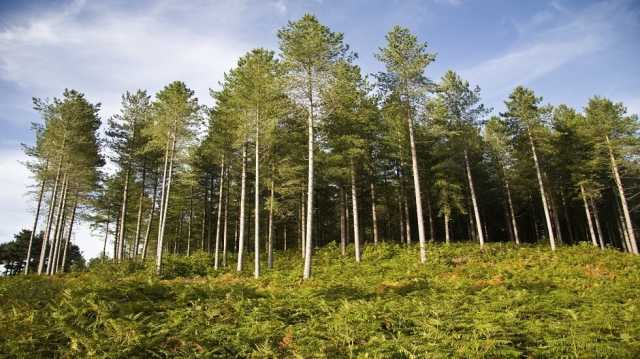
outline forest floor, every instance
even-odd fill
[[[477,244],[429,245],[427,264],[420,265],[417,250],[393,245],[367,246],[360,264],[354,262],[352,255],[342,258],[334,245],[314,252],[313,280],[301,281],[302,262],[298,251],[276,252],[274,270],[264,268],[260,279],[252,278],[252,253],[248,253],[244,273],[238,275],[232,267],[214,272],[210,258],[202,253],[187,257],[167,257],[163,279],[152,275],[152,268],[131,263],[94,265],[89,272],[64,274],[50,278],[37,276],[0,278],[0,357],[92,357],[115,358],[154,357],[331,357],[419,358],[426,357],[640,357],[640,258],[612,250],[598,250],[588,246],[562,247],[553,254],[546,246],[514,247],[510,245],[490,244],[482,252]]]

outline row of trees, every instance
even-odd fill
[[[43,243],[51,243],[48,257],[42,250],[37,273],[54,273],[61,268],[76,217],[82,218],[104,233],[103,257],[111,239],[115,261],[146,260],[155,248],[156,271],[161,273],[164,253],[189,255],[197,249],[214,253],[214,268],[227,267],[230,253],[236,258],[236,270],[242,271],[247,252],[253,252],[254,275],[259,277],[264,250],[268,269],[274,262],[274,249],[297,248],[304,259],[303,278],[311,277],[313,248],[339,239],[343,256],[352,242],[355,260],[360,261],[364,242],[396,241],[410,246],[417,236],[421,263],[429,260],[425,242],[467,238],[480,242],[510,240],[517,244],[546,240],[554,250],[560,243],[576,243],[586,238],[598,247],[613,246],[638,254],[633,222],[637,220],[638,146],[639,118],[627,114],[624,105],[597,96],[591,99],[582,113],[563,105],[551,107],[528,88],[517,87],[505,102],[507,110],[496,117],[482,104],[480,91],[451,70],[435,83],[425,76],[426,69],[436,58],[408,29],[396,26],[386,36],[386,46],[374,54],[385,66],[385,71],[369,77],[363,75],[341,33],[333,32],[309,14],[279,30],[280,54],[262,48],[249,51],[225,76],[219,91],[210,91],[215,103],[211,109],[198,104],[193,92],[183,82],[172,82],[152,98],[143,90],[123,95],[121,113],[109,119],[105,139],[98,141],[98,105],[89,104],[83,95],[71,90],[52,102],[34,100],[45,122],[35,126],[36,145],[25,149],[33,159],[28,165],[40,183],[33,234],[37,229],[42,203],[48,203]],[[107,155],[116,170],[100,170]],[[246,204],[253,194],[253,207]]]

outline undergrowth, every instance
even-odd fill
[[[640,258],[610,250],[603,251],[586,246],[561,248],[555,252],[536,246],[518,248],[493,243],[481,251],[476,244],[429,245],[427,264],[419,264],[417,251],[393,245],[370,246],[365,249],[362,263],[355,263],[352,256],[342,258],[334,245],[315,251],[313,259],[313,279],[302,282],[300,252],[276,253],[274,270],[264,269],[261,279],[252,279],[250,255],[243,273],[235,273],[235,260],[230,259],[228,268],[214,271],[210,256],[199,252],[190,257],[167,257],[162,278],[154,276],[152,263],[94,264],[88,272],[47,277],[25,276],[0,279],[0,354],[15,358],[83,357],[116,358],[157,357],[196,357],[217,358],[240,357],[325,357],[416,358],[429,357],[589,357],[640,358]]]

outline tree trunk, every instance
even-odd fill
[[[608,136],[605,136],[611,163],[611,166],[619,196],[622,207],[622,210],[625,221],[627,233],[628,235],[632,253],[638,255],[639,253],[634,231],[626,198],[624,192],[623,185],[619,173],[617,164],[614,156],[612,147]]]
[[[580,190],[584,205],[585,213],[587,220],[590,237],[590,238],[594,247],[598,246],[591,216],[583,184],[580,184]]]
[[[143,264],[146,259],[148,249],[148,245],[150,234],[152,223],[154,216],[155,209],[157,197],[158,181],[158,174],[156,173],[154,188],[152,198],[152,204],[150,212],[147,226],[144,238],[144,242],[142,252],[141,260]]]
[[[403,209],[404,207],[401,192],[398,197],[398,205],[399,223],[400,239],[400,243],[403,244],[405,243],[405,231]]]
[[[340,211],[340,247],[341,255],[344,256],[346,255],[346,230],[347,232],[346,223],[346,209],[344,188],[340,185],[340,206],[341,204]]]
[[[237,271],[241,272],[243,268],[244,237],[245,215],[245,207],[246,185],[246,144],[243,143],[242,150],[242,161],[241,184],[240,205],[238,243]]]
[[[566,223],[568,231],[569,237],[569,241],[570,239],[571,243],[575,243],[575,240],[573,231],[573,227],[570,220],[567,208],[567,205],[566,200],[564,195],[564,191],[560,192],[563,211],[564,219]]]
[[[554,198],[552,195],[549,195],[549,198],[552,211],[551,212],[558,241],[559,245],[563,243],[562,235],[562,231],[558,214],[558,207]]]
[[[69,228],[66,241],[65,241],[63,254],[62,256],[62,260],[59,272],[64,272],[66,263],[67,254],[68,246],[69,246],[72,233],[75,219],[78,202],[78,194],[76,191],[76,196],[73,207],[72,214],[69,226]]]
[[[193,185],[190,186],[189,207],[188,221],[187,238],[187,256],[190,256],[191,252],[192,233],[193,211]]]
[[[145,193],[146,171],[146,166],[147,165],[143,164],[142,169],[142,177],[141,192],[139,197],[138,210],[136,224],[136,229],[135,234],[134,245],[133,258],[136,259],[138,255],[140,242],[140,236],[142,221],[143,209],[143,205]]]
[[[435,238],[435,230],[434,226],[432,213],[431,200],[428,192],[425,198],[427,206],[427,215],[429,227],[429,234],[430,232],[429,240],[434,242]]]
[[[120,221],[121,225],[120,225],[118,237],[118,249],[116,257],[117,262],[122,261],[124,256],[124,242],[126,230],[126,218],[127,210],[128,194],[128,190],[130,171],[130,167],[128,167],[125,176],[123,190],[122,204]]]
[[[30,236],[27,253],[25,264],[24,273],[26,276],[29,272],[29,268],[31,260],[31,255],[33,240],[36,234],[37,226],[40,213],[41,205],[45,189],[46,179],[46,173],[42,180],[40,190],[38,196],[36,211],[34,222]]]
[[[268,226],[268,257],[267,259],[268,269],[273,269],[273,213],[274,191],[274,181],[272,178],[271,185],[270,196]]]
[[[304,266],[303,275],[303,279],[308,279],[311,277],[312,257],[312,244],[313,222],[313,213],[314,205],[313,201],[314,197],[314,137],[313,133],[314,129],[313,112],[313,92],[309,90],[308,129],[308,168],[307,189],[306,222],[305,231],[306,229]]]
[[[260,146],[259,141],[259,125],[258,127],[259,112],[256,110],[256,127],[255,150],[255,181],[254,196],[254,277],[257,278],[260,276],[260,247],[259,234],[260,224],[259,220],[260,206],[260,189],[259,184],[260,180],[259,169],[259,150]]]
[[[68,189],[68,177],[66,172],[63,177],[63,185],[61,194],[62,196],[58,206],[56,218],[56,222],[52,244],[49,254],[47,265],[47,274],[51,276],[54,272],[55,261],[57,254],[59,246],[59,239],[61,235],[61,230],[64,225],[64,214],[66,205],[66,201]]]
[[[477,201],[469,162],[467,149],[465,147],[464,154],[465,164],[467,176],[472,203],[474,214],[477,233],[481,249],[484,245],[484,236],[482,228],[482,224],[477,203]]]
[[[598,234],[599,244],[600,246],[604,251],[605,247],[603,233],[601,229],[598,213],[597,207],[592,199],[590,202],[592,210],[593,210],[594,221],[596,226],[596,229]]]
[[[301,231],[301,254],[303,259],[305,258],[306,254],[306,217],[305,196],[303,192],[302,196],[301,209]]]
[[[410,143],[412,160],[412,167],[414,187],[418,230],[420,251],[420,259],[421,263],[426,263],[426,255],[424,222],[423,215],[421,194],[419,177],[416,148],[414,134],[413,121],[409,111],[407,114],[407,119],[409,130]]]
[[[357,205],[357,197],[355,177],[355,171],[354,164],[352,158],[351,163],[350,173],[351,177],[351,193],[352,201],[353,223],[354,242],[355,250],[355,258],[356,262],[360,262],[361,260],[360,246],[359,233],[358,210]]]
[[[513,206],[510,188],[508,180],[505,177],[505,184],[509,209],[510,216],[511,220],[511,224],[515,239],[516,245],[520,245],[519,233],[518,231],[516,218],[515,213]]]
[[[445,210],[444,217],[445,236],[445,242],[447,245],[450,244],[450,240],[449,223],[449,215]]]
[[[372,221],[373,241],[375,245],[377,245],[379,240],[378,233],[378,227],[377,218],[376,207],[375,186],[372,180],[370,184],[371,203],[372,217]]]
[[[44,262],[49,240],[55,209],[57,202],[57,198],[59,195],[59,185],[63,156],[60,156],[60,159],[56,173],[52,195],[49,206],[49,212],[47,218],[46,228],[43,239],[41,249],[39,262],[38,267],[38,275],[42,274],[44,267]]]
[[[167,152],[167,157],[165,158],[165,175],[163,178],[161,209],[159,217],[159,229],[156,252],[156,274],[160,276],[162,267],[162,258],[164,243],[164,232],[166,220],[166,216],[168,207],[172,177],[173,163],[176,141],[176,134],[174,131],[172,138],[171,150]],[[166,167],[168,161],[168,170]]]
[[[229,174],[230,168],[225,172],[226,180],[226,187],[224,203],[224,216],[223,239],[223,243],[222,266],[225,267],[227,266],[227,253],[228,243],[227,239],[228,227],[228,219],[229,185]]]
[[[556,248],[555,238],[552,227],[550,215],[548,206],[547,201],[546,193],[544,187],[542,179],[542,175],[536,151],[532,135],[531,134],[530,129],[528,129],[528,135],[532,152],[532,157],[533,157],[541,196],[543,207],[551,248],[554,252]]]
[[[221,162],[221,167],[219,184],[218,209],[216,227],[215,247],[214,252],[214,269],[218,270],[219,266],[219,255],[220,243],[221,225],[221,221],[223,201],[223,194],[225,170],[225,159],[223,154]]]
[[[107,213],[106,223],[105,230],[105,234],[103,248],[102,255],[102,259],[103,261],[106,257],[106,250],[108,238],[109,231],[110,217],[110,211],[111,207],[109,207]]]

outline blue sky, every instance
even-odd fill
[[[435,81],[449,68],[483,89],[484,102],[498,112],[503,108],[502,101],[516,85],[532,87],[549,104],[565,103],[580,109],[592,95],[600,95],[624,102],[632,113],[640,113],[640,2],[632,0],[593,1],[421,0],[354,1],[302,0],[136,1],[48,1],[0,1],[0,242],[7,240],[22,227],[29,227],[34,202],[26,193],[32,182],[21,164],[20,142],[31,143],[30,122],[39,120],[31,107],[31,97],[58,97],[66,87],[83,91],[91,101],[103,103],[102,118],[106,119],[118,110],[121,92],[143,88],[154,92],[172,80],[181,80],[194,89],[201,102],[211,105],[208,88],[216,88],[224,72],[233,66],[239,56],[254,47],[277,48],[276,30],[308,11],[336,31],[344,32],[347,43],[359,54],[358,64],[368,73],[382,70],[372,55],[384,44],[384,34],[395,24],[407,26],[437,54],[437,61],[427,69],[427,75]],[[84,224],[76,235],[76,240],[88,257],[96,255],[102,246]]]

